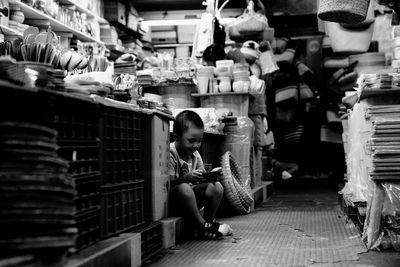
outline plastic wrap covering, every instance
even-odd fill
[[[202,119],[205,127],[205,132],[219,133],[221,129],[222,131],[222,126],[216,113],[214,108],[190,108],[186,109],[176,109],[172,110],[173,116],[175,117],[181,112],[185,110],[191,110],[197,113]],[[173,122],[171,122],[170,129],[173,129]]]
[[[230,151],[232,156],[234,157],[237,163],[240,170],[240,174],[243,180],[243,184],[250,189],[251,178],[250,171],[250,152],[253,145],[254,124],[252,120],[247,117],[237,117],[237,125],[225,125],[224,131],[227,135],[225,143],[223,145],[223,152]]]
[[[368,209],[366,221],[366,225],[364,231],[364,237],[367,242],[367,247],[370,249],[386,249],[393,248],[397,251],[400,251],[400,182],[385,182],[381,183],[374,184],[373,196],[368,206]]]
[[[368,105],[362,102],[360,102],[354,106],[353,110],[350,114],[348,120],[348,152],[346,156],[346,160],[348,181],[342,191],[343,194],[354,203],[357,202],[364,202],[368,200],[371,186],[371,182],[368,178],[368,166],[371,166],[371,154],[366,145],[371,136],[371,130],[370,132],[371,122],[365,119],[365,115]]]

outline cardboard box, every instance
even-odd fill
[[[180,25],[178,26],[177,27],[178,39],[178,43],[193,43],[196,29],[196,25]]]
[[[169,183],[169,162],[170,158],[169,149],[170,141],[169,124],[169,120],[158,115],[147,116],[145,120],[145,141],[143,149],[144,157],[146,159],[144,163],[145,194],[145,217],[147,221],[157,221],[167,216],[168,214],[168,197],[170,184]]]
[[[105,1],[104,5],[106,13],[105,11],[104,15],[105,19],[109,21],[118,22],[122,24],[122,25],[126,25],[127,24],[126,11],[126,6],[122,3],[118,1]]]

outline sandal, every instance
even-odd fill
[[[218,239],[225,236],[230,235],[232,235],[232,231],[231,227],[227,224],[221,224],[215,221],[211,221],[213,222],[205,222],[203,226],[203,234],[205,238],[214,239]]]

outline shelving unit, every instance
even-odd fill
[[[79,4],[76,0],[61,0],[60,2],[63,4],[71,5],[75,5],[76,9],[81,12],[87,14],[87,16],[89,19],[93,19],[97,20],[100,24],[108,24],[108,21],[105,19],[97,15],[91,11],[86,8],[85,8]]]
[[[185,47],[189,47],[193,46],[193,43],[175,43],[173,44],[154,44],[153,47],[156,48],[168,48]],[[233,45],[234,43],[234,41],[229,41],[224,43],[226,44],[224,45]]]
[[[15,30],[3,25],[0,25],[0,33],[4,34],[5,35],[16,35],[22,37],[22,34],[21,34]]]
[[[184,47],[188,47],[189,45],[189,47],[193,46],[193,43],[178,43],[174,44],[153,44],[154,48],[169,48]]]
[[[110,24],[117,28],[118,36],[120,36],[121,40],[126,40],[124,41],[135,39],[139,39],[139,41],[142,37],[142,34],[138,31],[136,31],[124,25],[119,22],[115,21],[110,21]]]
[[[53,31],[58,32],[66,32],[71,33],[75,36],[80,40],[86,42],[95,42],[100,44],[104,44],[103,42],[99,40],[81,32],[69,26],[64,24],[49,16],[40,11],[21,2],[18,2],[24,14],[26,19],[33,19],[46,20],[50,21],[50,25]]]

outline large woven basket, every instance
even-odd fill
[[[250,213],[251,206],[254,200],[249,193],[242,181],[240,174],[239,168],[236,162],[228,150],[221,158],[221,163],[223,175],[221,182],[224,188],[224,192],[225,196],[230,204],[234,210],[240,213]]]
[[[318,17],[322,20],[340,23],[344,23],[351,24],[359,23],[365,20],[366,18],[370,0],[320,0],[319,5],[318,13]]]

